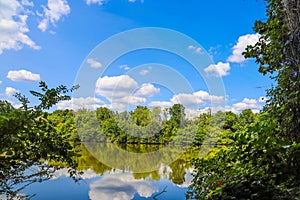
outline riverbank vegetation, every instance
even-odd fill
[[[253,29],[260,34],[259,42],[252,46],[248,46],[244,55],[249,58],[254,58],[259,65],[259,72],[265,75],[269,75],[276,81],[276,85],[267,91],[268,99],[263,111],[254,123],[242,130],[238,130],[232,137],[233,145],[226,149],[222,149],[212,157],[201,159],[194,159],[193,163],[196,167],[193,183],[190,187],[190,191],[187,196],[190,199],[287,199],[300,199],[300,193],[300,101],[300,19],[299,14],[300,6],[298,1],[294,0],[267,0],[267,20],[263,21],[257,21]]]
[[[269,75],[277,83],[267,91],[268,100],[262,112],[256,115],[250,110],[245,110],[238,114],[229,111],[213,113],[209,112],[201,114],[197,117],[189,119],[185,117],[185,109],[180,103],[166,109],[137,106],[133,111],[115,112],[105,107],[97,108],[94,112],[83,108],[77,111],[67,110],[57,110],[53,112],[46,111],[61,100],[71,100],[67,93],[77,88],[68,89],[64,86],[49,89],[44,82],[40,82],[41,92],[30,92],[39,99],[40,103],[35,106],[29,106],[29,100],[20,94],[15,95],[22,104],[21,109],[14,108],[8,101],[0,101],[0,193],[6,194],[8,198],[16,196],[25,186],[14,188],[25,180],[28,184],[50,178],[54,171],[62,167],[67,167],[71,176],[77,181],[78,175],[77,169],[86,169],[78,166],[78,162],[85,163],[85,157],[92,161],[91,155],[84,152],[79,160],[75,146],[78,141],[102,143],[110,142],[123,148],[127,151],[148,151],[149,149],[131,147],[137,144],[157,144],[153,151],[170,144],[174,145],[200,147],[207,145],[213,148],[200,158],[188,157],[195,168],[193,181],[187,194],[187,199],[300,199],[300,59],[300,19],[299,14],[300,6],[297,0],[267,0],[267,20],[255,22],[254,30],[260,35],[259,42],[247,48],[244,56],[248,58],[254,58],[259,65],[259,72],[265,75]],[[184,170],[179,170],[177,175],[173,174],[176,183],[183,183]],[[94,166],[96,172],[100,174],[111,168],[103,164]],[[24,173],[32,166],[39,166],[39,170],[31,174]],[[143,177],[146,175],[135,174],[136,177]]]
[[[5,194],[7,199],[25,199],[26,196],[19,194],[21,190],[32,183],[42,181],[51,178],[51,176],[56,170],[61,168],[61,166],[48,164],[50,162],[65,163],[69,170],[70,175],[74,180],[78,180],[78,174],[76,170],[77,164],[74,158],[77,154],[74,147],[74,143],[70,143],[71,127],[64,130],[59,129],[59,123],[51,118],[49,113],[45,111],[55,105],[58,101],[71,99],[66,93],[76,88],[68,89],[64,86],[60,86],[55,88],[50,88],[43,82],[40,83],[41,92],[31,91],[32,94],[38,98],[40,103],[35,106],[29,106],[30,103],[28,99],[20,94],[14,95],[23,105],[18,109],[14,108],[8,101],[0,101],[0,178],[0,194]],[[28,170],[33,167],[33,170]]]

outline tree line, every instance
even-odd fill
[[[57,110],[49,115],[49,119],[56,123],[57,131],[61,133],[69,131],[72,140],[79,140],[85,142],[110,142],[120,144],[167,144],[171,143],[179,145],[189,145],[200,146],[207,137],[216,138],[219,144],[229,144],[232,142],[230,138],[232,134],[239,130],[243,130],[257,120],[259,114],[255,114],[249,109],[244,110],[240,114],[236,114],[230,111],[224,112],[220,111],[216,113],[203,113],[196,117],[189,119],[185,117],[185,109],[183,105],[175,103],[172,107],[163,109],[159,107],[155,107],[151,109],[145,106],[138,106],[132,111],[115,112],[105,107],[100,107],[93,111],[85,109],[80,109],[76,112],[69,110]]]

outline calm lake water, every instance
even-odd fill
[[[112,144],[102,144],[94,143],[92,144],[86,144],[81,146],[81,155],[78,159],[79,169],[83,171],[82,180],[76,183],[70,178],[66,169],[56,171],[52,179],[39,183],[35,183],[25,188],[23,192],[29,195],[35,195],[32,199],[52,200],[55,199],[73,199],[83,200],[87,199],[98,200],[105,200],[158,199],[183,200],[187,191],[188,186],[191,184],[193,167],[189,162],[191,158],[197,157],[197,151],[193,149],[187,150],[181,147],[176,147],[168,148],[156,145],[127,145],[119,148]]]

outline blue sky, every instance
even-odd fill
[[[104,106],[117,110],[131,109],[138,105],[157,106],[168,107],[175,103],[183,103],[192,114],[192,110],[202,110],[210,107],[211,103],[226,100],[226,110],[238,112],[249,107],[257,113],[264,103],[261,97],[265,97],[265,89],[271,86],[271,81],[257,72],[258,67],[253,60],[246,60],[240,55],[247,44],[253,44],[260,37],[251,30],[255,20],[265,20],[265,3],[261,0],[234,0],[228,1],[214,0],[210,1],[192,0],[185,1],[153,0],[43,0],[36,1],[24,0],[0,0],[0,98],[10,100],[14,105],[19,106],[12,94],[19,91],[29,96],[28,91],[32,89],[38,89],[38,81],[43,80],[53,87],[62,84],[70,86],[76,83],[82,67],[90,67],[98,77],[93,83],[95,87],[92,94],[80,92],[73,96],[73,103],[65,102],[59,104],[58,108],[76,108],[84,106],[92,109],[99,106]],[[117,44],[108,49],[107,55],[96,55],[97,46],[116,34],[126,31],[146,27],[155,27],[162,28],[184,34],[198,43],[192,44],[187,44],[183,50],[200,57],[205,54],[211,58],[211,63],[201,67],[202,73],[201,77],[185,59],[171,53],[157,49],[144,49],[130,52],[117,58],[108,66],[101,62],[108,54],[120,48]],[[225,90],[224,94],[214,94],[204,82],[207,77],[217,79],[222,82]],[[192,87],[186,91],[171,88],[175,85],[181,87],[181,77]],[[167,78],[172,84],[160,84],[154,80],[159,76]],[[179,46],[180,41],[170,39],[169,43]]]

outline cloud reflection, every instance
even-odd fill
[[[120,172],[120,173],[111,174],[107,174],[103,176],[103,178],[92,183],[91,182],[89,196],[91,200],[101,199],[106,200],[106,199],[115,200],[131,200],[137,192],[141,197],[150,197],[153,193],[158,191],[158,188],[152,185],[150,181],[144,180],[138,180],[134,179],[133,175],[129,173],[124,173]]]

